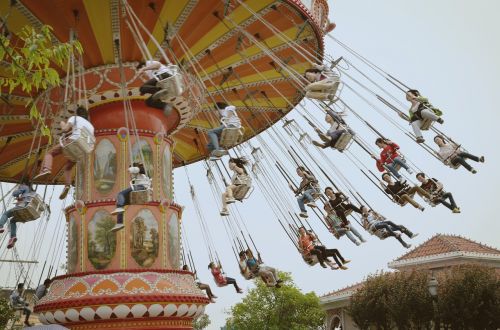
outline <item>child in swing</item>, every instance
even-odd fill
[[[214,262],[210,262],[208,266],[209,270],[210,269],[215,281],[218,286],[226,286],[230,284],[234,286],[237,293],[244,293],[238,285],[235,279],[230,277],[224,276],[221,270],[221,265],[217,266]]]
[[[111,229],[112,232],[116,232],[124,228],[123,220],[124,206],[129,204],[130,198],[130,194],[132,191],[145,190],[150,187],[150,178],[146,174],[144,166],[142,163],[134,163],[128,170],[130,174],[132,183],[131,186],[119,192],[116,199],[116,209],[110,214],[117,215],[117,222],[115,226]]]
[[[241,122],[236,112],[236,107],[223,102],[218,102],[213,106],[219,111],[221,124],[220,126],[212,129],[207,132],[207,135],[209,142],[207,145],[207,149],[210,155],[210,160],[217,160],[224,155],[227,155],[227,151],[221,148],[220,147],[220,139],[223,132],[225,128],[241,128]]]

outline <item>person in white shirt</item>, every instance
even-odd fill
[[[429,120],[433,122],[437,122],[443,125],[444,121],[441,117],[442,113],[441,111],[430,104],[427,98],[421,96],[419,90],[412,89],[407,91],[406,98],[411,104],[409,111],[408,119],[405,115],[401,114],[400,113],[400,117],[404,119],[409,121],[415,134],[417,143],[421,143],[426,142],[422,135],[421,129],[422,125],[425,120]]]
[[[305,88],[307,98],[314,99],[322,101],[329,100],[333,102],[340,80],[339,76],[334,72],[322,65],[315,65],[314,67],[306,70],[304,76],[309,83]]]
[[[172,73],[168,67],[160,62],[152,60],[147,60],[149,61],[139,63],[137,67],[139,74],[146,73],[149,79],[141,86],[139,90],[141,95],[148,94],[152,95],[148,98],[147,98],[145,102],[147,106],[158,109],[163,110],[165,115],[167,116],[171,113],[172,109],[172,105],[170,103],[164,102],[157,97],[159,93],[164,89],[157,85],[158,81],[165,79],[172,76]]]
[[[438,145],[439,149],[437,153],[438,157],[442,160],[444,164],[449,165],[453,167],[461,165],[473,174],[478,173],[471,165],[466,162],[466,158],[472,160],[476,162],[485,162],[484,156],[475,156],[466,152],[458,145],[452,142],[447,143],[443,136],[438,135],[434,138],[434,142]]]
[[[115,226],[110,230],[115,232],[120,230],[124,228],[123,220],[124,206],[128,204],[129,196],[132,191],[140,190],[144,190],[148,189],[151,185],[150,178],[146,174],[144,166],[142,163],[134,163],[128,170],[131,176],[133,182],[133,186],[127,188],[119,192],[116,199],[116,209],[110,214],[117,215],[117,222]]]
[[[25,319],[24,323],[27,327],[31,327],[31,324],[29,322],[29,318],[32,311],[28,308],[29,305],[22,297],[23,292],[24,288],[24,283],[19,283],[16,290],[13,291],[10,296],[10,303],[12,307],[16,310],[23,310],[23,311],[25,315]]]
[[[239,266],[241,275],[247,280],[249,280],[253,278],[253,275],[247,265],[246,260],[246,256],[245,251],[240,251],[239,256]]]
[[[88,112],[85,107],[79,106],[76,110],[76,115],[69,118],[65,123],[63,120],[60,124],[63,134],[69,135],[69,140],[77,140],[80,136],[82,129],[86,129],[91,136],[94,136],[94,128],[88,119]],[[53,158],[58,155],[62,154],[63,148],[58,142],[45,154],[39,174],[34,177],[34,179],[41,179],[51,174],[53,162]],[[67,159],[64,169],[65,188],[59,197],[60,199],[64,199],[69,191],[72,180],[72,170],[76,162]]]
[[[316,146],[323,148],[331,147],[333,148],[343,133],[348,132],[353,135],[355,135],[354,131],[350,129],[340,115],[330,110],[326,110],[325,120],[330,126],[326,133],[323,133],[319,128],[315,127],[316,132],[322,141],[323,142],[314,141],[313,139],[312,143]]]
[[[215,107],[219,112],[221,117],[220,120],[222,125],[216,128],[212,129],[207,132],[209,143],[206,145],[211,157],[211,160],[215,160],[219,159],[223,155],[228,154],[226,150],[220,148],[219,143],[220,138],[222,133],[225,128],[241,128],[241,122],[236,112],[236,107],[232,105],[228,105],[223,102],[216,102]]]

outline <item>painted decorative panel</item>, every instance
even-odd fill
[[[100,141],[95,149],[94,170],[94,183],[97,190],[102,194],[107,194],[112,190],[116,180],[117,172],[117,163],[116,150],[113,144],[107,139],[104,139]]]

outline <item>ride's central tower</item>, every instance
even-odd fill
[[[197,287],[191,273],[180,271],[180,224],[183,208],[173,202],[172,161],[173,142],[167,135],[180,127],[186,116],[192,115],[193,110],[189,102],[181,94],[174,102],[174,110],[167,118],[161,110],[147,107],[135,89],[125,89],[134,115],[126,112],[121,91],[93,96],[89,103],[90,119],[95,128],[96,143],[93,151],[87,158],[83,155],[77,166],[74,197],[76,202],[65,210],[68,227],[68,239],[67,274],[55,278],[48,295],[37,304],[36,309],[42,322],[48,324],[60,324],[73,329],[192,329],[192,320],[203,312],[208,299]],[[127,169],[134,162],[144,162],[147,175],[152,179],[151,189],[131,196],[124,214],[125,228],[117,232],[111,231],[116,222],[116,217],[110,213],[115,209],[117,193],[130,186],[130,178]]]

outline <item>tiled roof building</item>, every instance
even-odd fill
[[[453,266],[470,263],[481,264],[487,266],[496,268],[500,275],[500,250],[485,245],[460,236],[452,235],[437,234],[425,242],[398,258],[388,263],[388,267],[400,271],[419,269],[429,270],[431,272],[438,272]],[[327,329],[340,329],[348,330],[357,328],[354,324],[344,309],[349,305],[350,298],[355,291],[363,286],[363,282],[361,282],[324,295],[320,299],[322,306],[327,312]]]

